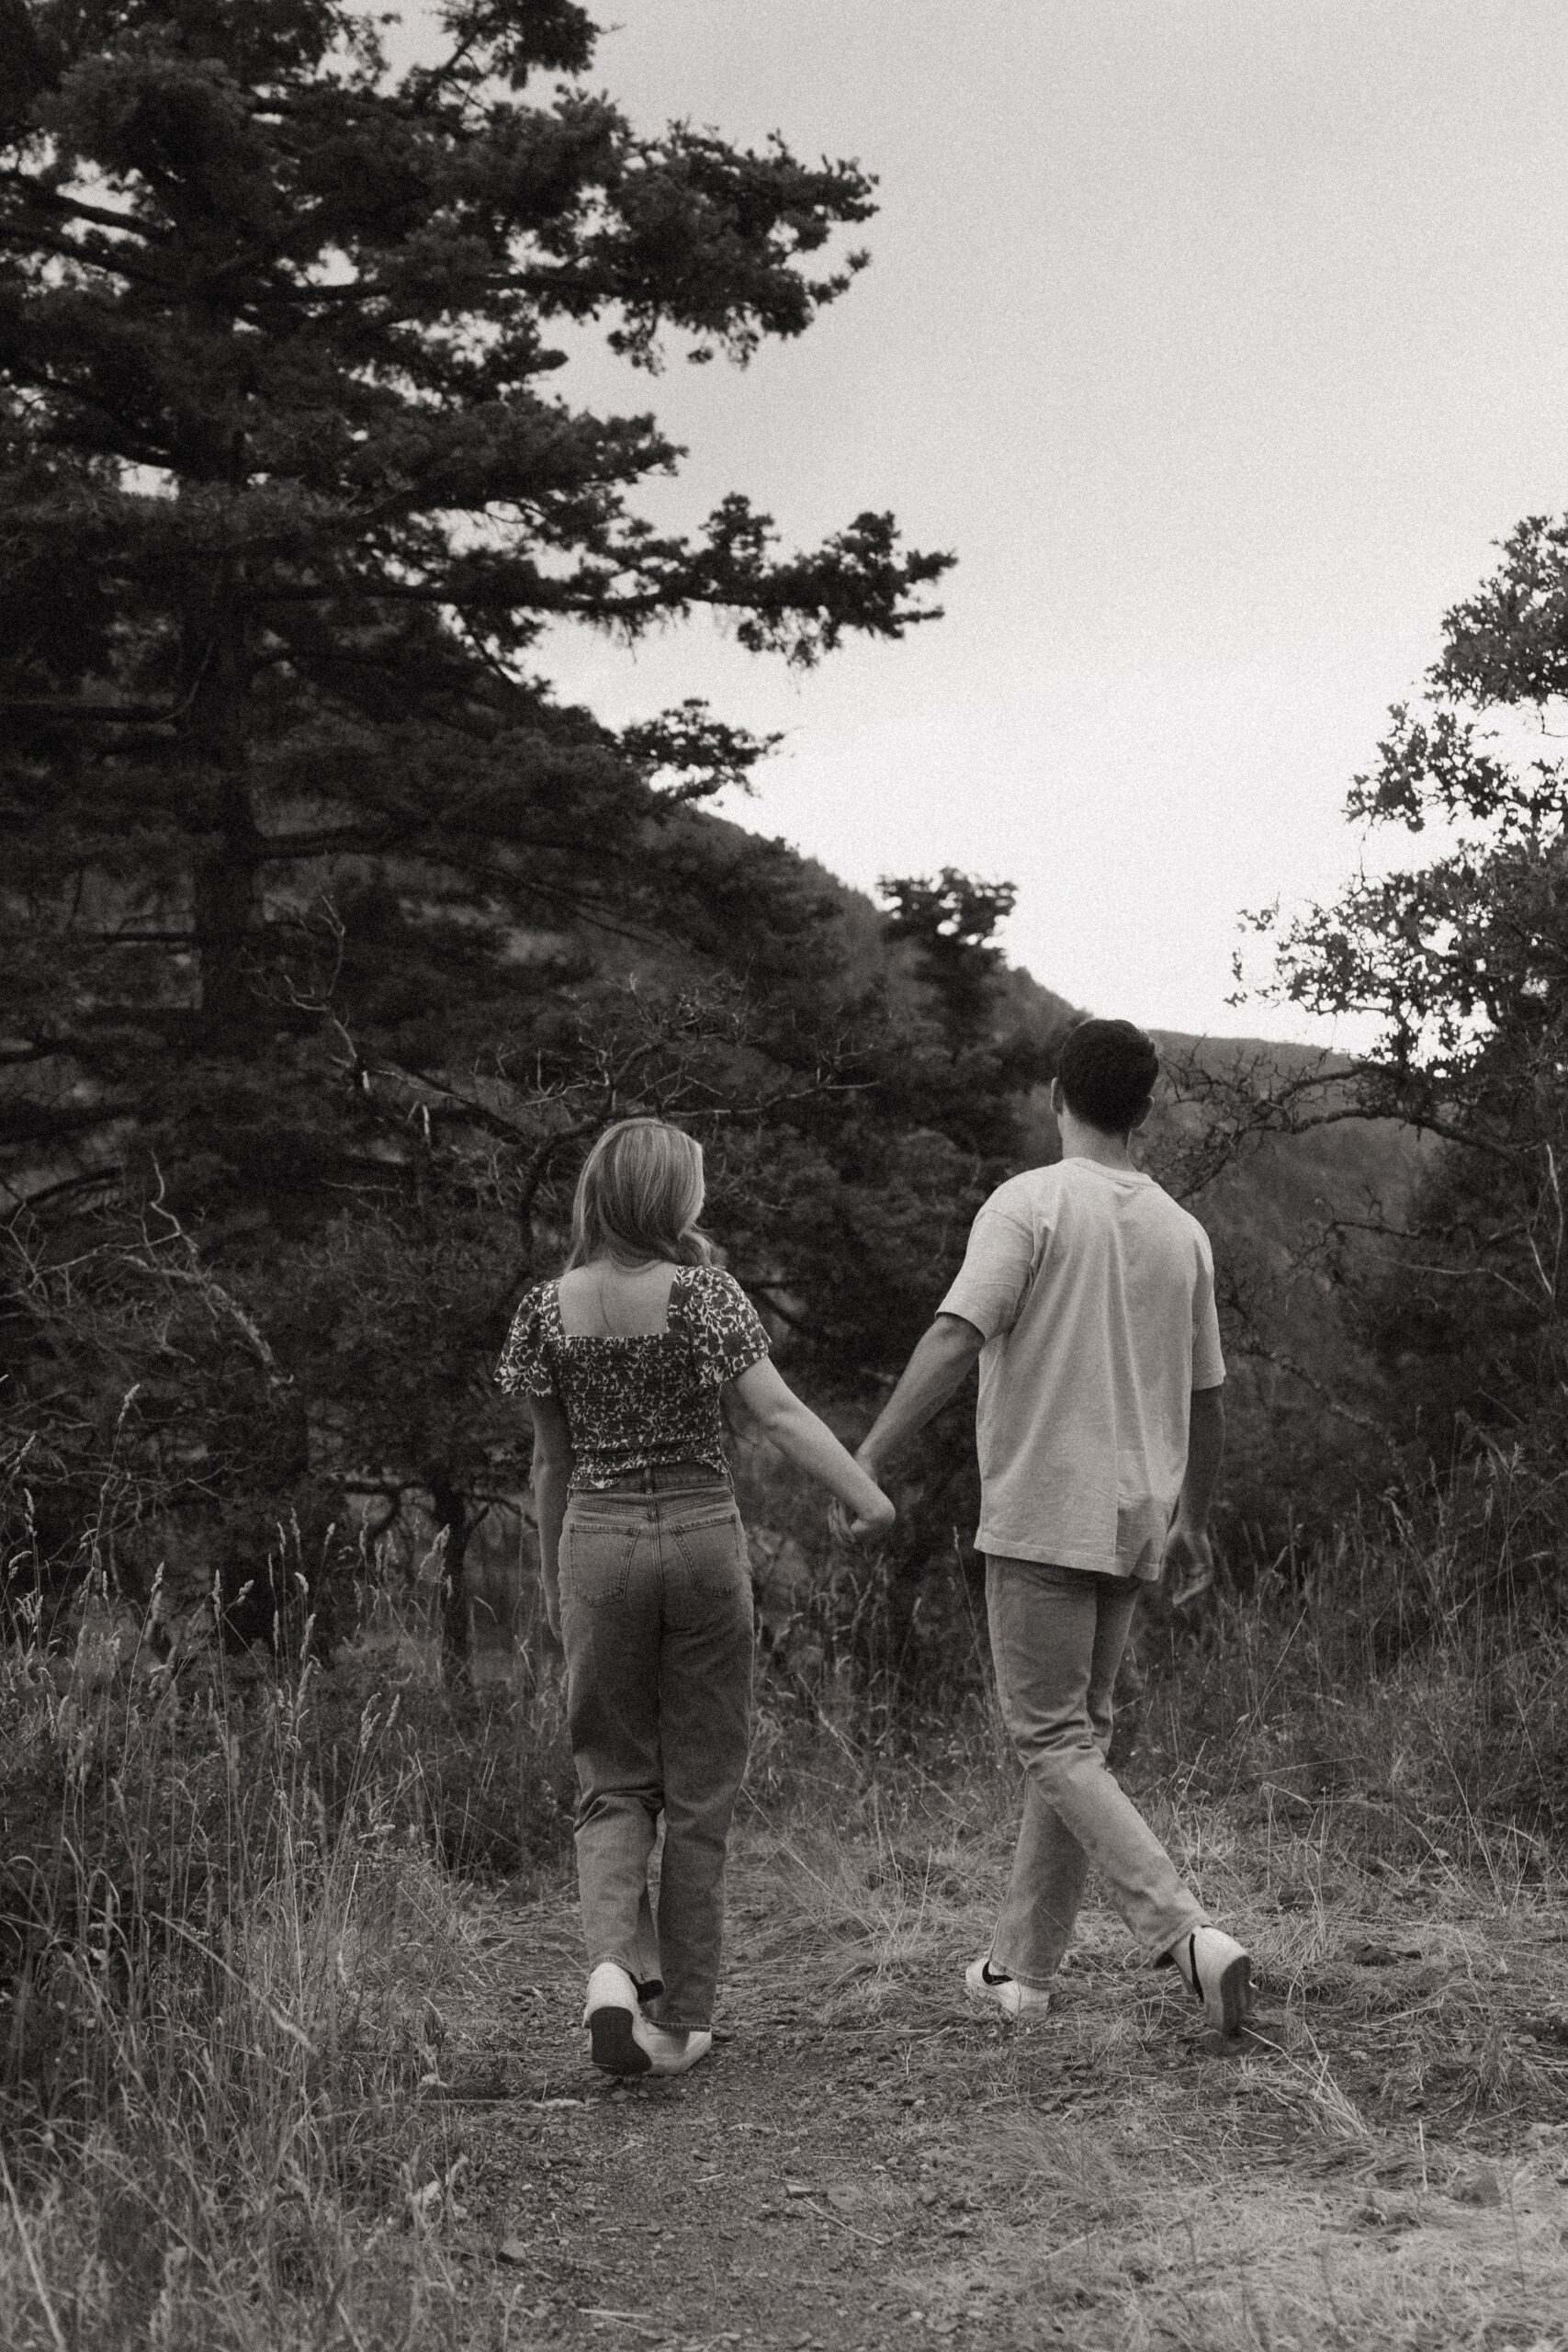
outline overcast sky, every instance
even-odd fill
[[[692,453],[679,486],[653,493],[658,515],[697,522],[726,489],[745,489],[802,543],[867,508],[893,507],[913,544],[955,550],[944,620],[896,645],[853,646],[804,679],[742,653],[705,620],[627,656],[591,638],[550,648],[561,686],[615,721],[701,693],[727,716],[789,737],[739,820],[794,842],[855,883],[952,865],[1018,884],[1009,952],[1076,1002],[1166,1027],[1307,1035],[1300,1014],[1226,1005],[1239,910],[1333,893],[1359,852],[1339,811],[1349,775],[1370,761],[1385,711],[1434,655],[1441,612],[1490,568],[1490,544],[1523,514],[1567,504],[1568,11],[1559,0],[615,0],[592,77],[649,129],[680,115],[749,142],[780,128],[798,154],[853,155],[881,176],[871,270],[801,341],[764,350],[746,373],[675,362],[653,385],[608,361],[573,369],[569,390],[658,413]]]

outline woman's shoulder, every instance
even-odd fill
[[[745,1292],[734,1276],[716,1265],[706,1263],[678,1268],[673,1287],[677,1295],[708,1310],[748,1304]]]
[[[762,1320],[735,1277],[727,1274],[721,1265],[691,1265],[682,1269],[676,1287],[687,1322],[728,1340],[739,1336],[761,1340],[761,1350],[767,1350]]]
[[[547,1393],[554,1378],[550,1371],[551,1345],[559,1322],[553,1283],[541,1283],[531,1287],[521,1298],[514,1312],[495,1374],[503,1390]]]
[[[575,1293],[592,1291],[592,1283],[587,1269],[581,1266],[566,1268],[560,1275],[549,1281],[539,1283],[530,1295],[539,1298],[541,1312],[559,1307],[563,1302],[570,1304]]]
[[[554,1278],[535,1283],[521,1297],[513,1317],[513,1326],[552,1318],[558,1305],[558,1283]]]
[[[565,1327],[562,1318],[558,1281],[550,1278],[532,1285],[521,1297],[512,1321],[509,1347],[527,1349],[542,1356],[556,1354],[558,1342],[564,1337]]]
[[[708,1266],[686,1270],[678,1287],[682,1324],[705,1360],[720,1368],[719,1377],[733,1377],[770,1350],[765,1328],[746,1291],[734,1276],[718,1267]]]

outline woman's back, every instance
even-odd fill
[[[599,1259],[563,1273],[557,1285],[562,1323],[568,1337],[628,1337],[662,1335],[668,1329],[671,1291],[680,1269],[674,1264],[659,1260],[635,1267],[625,1267],[609,1259]]]
[[[522,1301],[498,1371],[506,1389],[553,1396],[565,1412],[572,1453],[571,1487],[577,1491],[613,1485],[633,1472],[686,1462],[728,1475],[719,1398],[720,1388],[769,1353],[767,1333],[744,1293],[731,1276],[709,1266],[677,1266],[661,1261],[632,1272],[595,1260],[531,1291]]]

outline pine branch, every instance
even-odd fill
[[[96,206],[79,197],[43,185],[31,175],[13,167],[0,168],[0,185],[15,187],[28,204],[56,215],[80,219],[114,232],[133,233],[152,243],[172,243],[171,234],[132,215]]]
[[[0,713],[15,718],[62,719],[82,727],[173,724],[180,718],[183,706],[161,704],[113,704],[85,698],[64,696],[0,697]]]

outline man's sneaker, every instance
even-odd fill
[[[1023,1985],[1005,1972],[992,1968],[987,1955],[972,1962],[965,1973],[965,1985],[971,1996],[992,2003],[1008,2018],[1017,2020],[1041,2017],[1050,2008],[1050,1996],[1047,1990]]]
[[[626,2075],[649,2072],[652,2061],[635,2035],[640,2018],[636,1986],[629,1973],[615,1962],[603,1962],[594,1968],[590,1977],[582,2022],[589,2031],[592,2064],[609,2073]]]
[[[1181,1938],[1168,1955],[1195,1996],[1202,2000],[1208,2022],[1225,2037],[1236,2034],[1249,2016],[1252,2005],[1251,1961],[1247,1951],[1228,1934],[1205,1925]]]
[[[632,2022],[632,2033],[644,2064],[660,2076],[683,2074],[709,2052],[713,2041],[710,2029],[671,2030],[661,2027],[639,2012]]]

